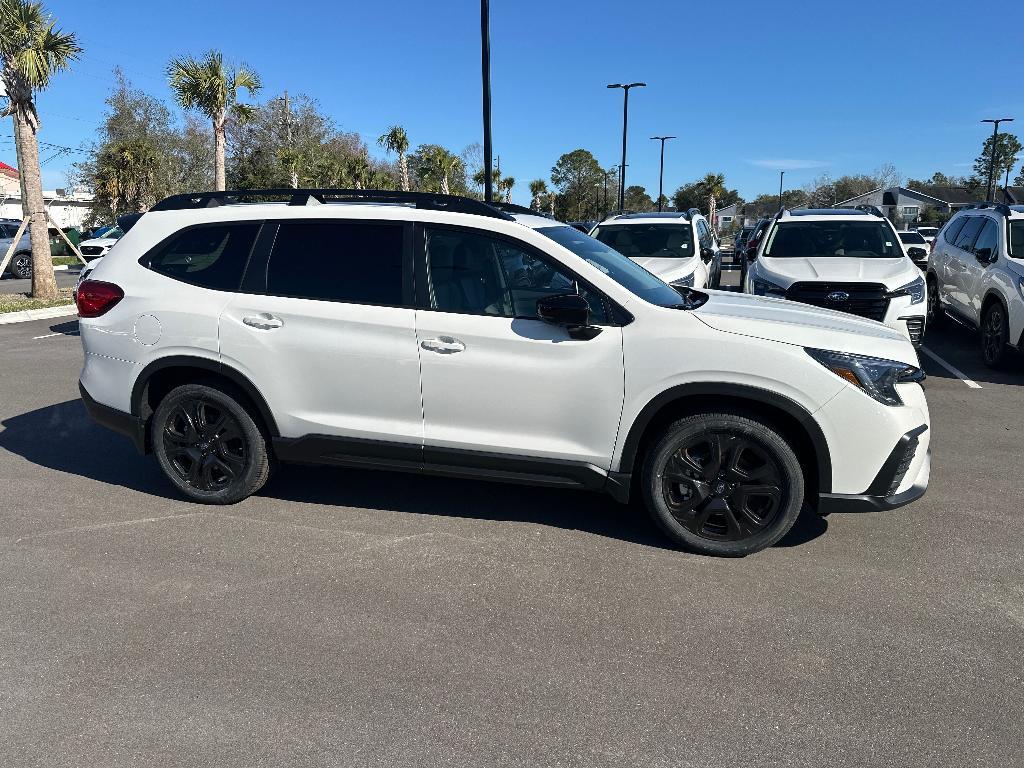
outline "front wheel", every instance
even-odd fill
[[[160,403],[153,416],[152,437],[153,449],[162,470],[178,491],[195,501],[211,504],[233,504],[255,493],[266,483],[270,471],[268,450],[265,437],[250,415],[235,397],[219,389],[203,385],[185,385],[172,390]]]
[[[985,363],[990,367],[996,368],[1002,365],[1006,358],[1009,333],[1007,317],[1001,304],[994,302],[989,306],[984,315],[981,332],[982,350]]]
[[[17,253],[13,256],[11,266],[11,272],[13,276],[18,279],[26,279],[31,278],[33,268],[31,254],[23,252]]]
[[[689,416],[670,425],[645,457],[642,478],[645,503],[654,521],[671,539],[691,550],[705,554],[723,556],[744,556],[773,545],[787,533],[799,516],[804,496],[804,480],[800,463],[788,442],[772,429],[749,418],[730,413],[711,413]]]
[[[942,312],[938,294],[937,281],[933,278],[927,280],[926,284],[927,298],[927,327],[935,327],[940,321],[942,317]]]

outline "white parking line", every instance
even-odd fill
[[[63,335],[59,333],[53,333],[49,334],[33,337],[33,340],[36,340],[49,338],[61,335]]]
[[[976,389],[982,389],[982,386],[970,379],[961,371],[944,360],[936,354],[927,348],[922,346],[920,350],[927,355],[940,365],[946,369],[956,377],[963,381],[969,388]]]

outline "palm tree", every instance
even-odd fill
[[[161,163],[152,146],[145,139],[137,138],[112,143],[102,150],[96,158],[96,171],[93,181],[98,198],[106,198],[112,215],[115,219],[121,211],[147,211],[155,202],[155,190]]]
[[[531,207],[541,211],[543,205],[542,201],[542,197],[548,194],[549,191],[546,182],[542,179],[535,179],[529,183],[531,195]]]
[[[449,178],[462,168],[462,159],[442,147],[436,146],[431,148],[424,158],[426,162],[418,171],[421,178],[426,181],[431,180],[438,183],[439,191],[443,194],[450,194]]]
[[[359,153],[350,158],[347,165],[348,175],[352,180],[353,185],[355,189],[363,189],[367,187],[367,181],[371,174],[371,171],[367,156],[363,153]]]
[[[212,120],[215,143],[215,189],[222,192],[225,188],[225,161],[226,127],[229,120],[243,121],[252,117],[254,113],[253,107],[238,102],[239,89],[245,88],[253,96],[261,87],[261,81],[257,74],[243,65],[236,67],[225,66],[222,53],[211,50],[200,59],[189,56],[172,59],[167,68],[167,75],[178,102],[184,110],[195,110]]]
[[[503,192],[505,196],[505,202],[511,203],[511,199],[512,189],[515,185],[515,181],[514,177],[508,176],[501,180],[499,187],[499,193]]]
[[[384,134],[378,138],[378,144],[388,152],[397,153],[401,180],[402,190],[408,192],[410,188],[409,172],[406,154],[409,147],[409,141],[406,133],[400,125],[394,125]]]
[[[35,103],[35,94],[48,86],[53,75],[68,68],[81,51],[74,33],[62,33],[41,2],[30,0],[0,0],[0,61],[2,65],[2,80],[8,100],[3,112],[3,116],[12,116],[18,164],[24,191],[22,202],[24,217],[30,221],[33,266],[32,281],[32,294],[34,298],[53,300],[58,296],[48,238],[48,226],[43,197],[37,134],[41,126]]]

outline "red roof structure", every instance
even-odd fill
[[[0,174],[15,179],[19,179],[20,175],[17,169],[1,161],[0,162]]]

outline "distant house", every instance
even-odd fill
[[[8,195],[13,194],[20,195],[20,175],[17,169],[0,161],[0,195]]]
[[[1011,186],[1000,189],[1003,195],[1003,200],[1010,205],[1020,205],[1024,204],[1024,187],[1020,186]]]
[[[91,193],[78,189],[73,190],[58,189],[43,192],[44,205],[53,222],[62,228],[76,227],[81,228],[91,211],[93,204],[93,197]],[[20,184],[20,175],[17,169],[0,161],[0,218],[23,219],[23,211]]]
[[[836,207],[852,207],[860,205],[868,205],[878,207],[885,216],[899,226],[907,226],[921,222],[925,211],[932,210],[945,217],[983,198],[984,193],[972,188],[935,185],[928,184],[913,188],[899,186],[875,189],[836,203]]]
[[[714,225],[718,233],[732,231],[739,212],[739,203],[734,203],[716,210]]]

